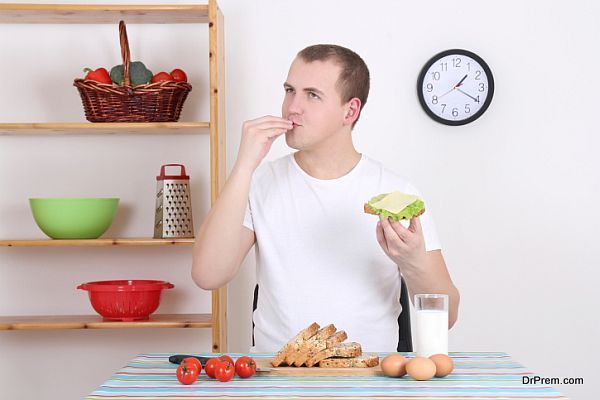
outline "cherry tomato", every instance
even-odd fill
[[[174,81],[175,80],[176,81],[187,82],[187,76],[185,72],[181,69],[175,69],[171,71],[171,75]]]
[[[235,366],[235,370],[238,376],[242,378],[248,378],[252,376],[256,373],[256,364],[254,360],[250,357],[246,356],[242,356],[236,361]]]
[[[152,78],[151,82],[153,83],[167,81],[171,81],[174,79],[173,78],[169,73],[165,72],[160,72],[155,75]]]
[[[221,361],[217,358],[210,358],[205,365],[205,370],[207,375],[212,378],[215,378],[215,373],[216,367]]]
[[[233,365],[231,366],[235,365],[235,363],[233,359],[228,355],[222,355],[217,358],[221,361],[227,361],[231,363]]]
[[[189,367],[183,363],[178,367],[176,372],[177,378],[182,384],[187,385],[194,383],[197,380],[199,372],[195,366]]]
[[[182,360],[182,364],[186,364],[188,368],[192,367],[196,367],[198,371],[198,375],[200,375],[202,368],[201,362],[196,358],[194,357],[188,357]]]
[[[219,381],[224,382],[230,381],[233,377],[235,373],[235,368],[234,364],[233,364],[228,361],[221,361],[217,366],[215,372],[215,376]]]

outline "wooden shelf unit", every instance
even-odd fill
[[[115,246],[161,246],[184,245],[190,245],[194,243],[194,238],[170,239],[138,238],[101,238],[99,239],[87,239],[89,240],[73,239],[58,240],[48,239],[31,239],[9,240],[0,240],[0,247],[92,247]]]
[[[50,123],[0,123],[0,135],[53,134],[106,134],[129,133],[147,134],[158,130],[182,133],[195,133],[199,130],[205,130],[210,128],[210,122],[173,122],[169,123],[165,122],[161,123],[100,123],[78,122],[54,122]]]
[[[117,321],[104,321],[102,317],[97,315],[77,315],[13,316],[0,316],[0,330],[44,330],[67,329],[117,329],[164,328],[208,328],[212,327],[212,314],[157,314],[151,315],[149,320],[129,322]]]
[[[162,24],[193,23],[209,23],[214,21],[210,19],[211,3],[216,3],[211,0],[208,5],[204,4],[182,5],[175,4],[171,5],[163,4],[150,5],[94,4],[28,4],[8,3],[0,4],[0,23],[5,24],[25,23],[30,24],[117,24],[121,20],[126,20],[127,23]]]
[[[109,123],[95,124],[84,122],[50,122],[0,123],[0,135],[41,134],[82,134],[149,133],[164,130],[174,130],[182,133],[195,132],[199,129],[208,129],[210,134],[211,203],[214,203],[225,182],[226,174],[225,132],[224,47],[224,17],[215,0],[208,0],[208,4],[178,4],[132,5],[112,4],[108,5],[94,4],[34,4],[0,3],[0,24],[112,24],[117,25],[120,20],[124,20],[129,24],[154,24],[207,23],[209,32],[210,106],[210,122],[184,122],[147,124],[141,123]],[[0,329],[67,329],[71,327],[80,328],[127,328],[184,327],[212,329],[212,352],[223,352],[227,351],[227,323],[226,319],[227,301],[227,287],[212,291],[212,314],[191,315],[155,315],[150,321],[126,323],[105,322],[94,316],[80,316],[0,317]],[[17,240],[1,240],[0,246],[9,247],[78,246],[112,246],[116,245],[139,246],[150,246],[192,244],[194,240],[159,241],[147,238],[119,239],[101,239],[90,241]]]

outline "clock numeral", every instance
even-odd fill
[[[485,89],[485,84],[483,83],[479,83],[479,92],[483,92]]]
[[[453,58],[453,67],[456,68],[460,68],[461,62],[461,58]]]
[[[436,71],[431,73],[433,77],[434,80],[439,80],[440,78],[440,72]]]
[[[448,105],[444,104],[441,104],[442,108],[442,115],[444,113],[445,107]]]
[[[447,62],[442,62],[444,63],[440,63],[442,71],[447,71],[447,64],[448,66]]]
[[[428,83],[426,87],[428,92],[432,92],[434,88],[433,84],[429,83]]]
[[[432,102],[433,104],[437,104],[438,102],[438,97],[434,95],[432,98]]]
[[[480,79],[481,73],[482,72],[478,70],[477,72],[476,70],[475,78],[476,80],[480,80],[481,78]]]
[[[475,102],[480,103],[480,100],[478,95],[475,101]]]
[[[467,63],[468,71],[469,73],[470,71],[470,62]]]
[[[452,112],[452,116],[455,117],[457,117],[459,113],[458,114],[458,110],[457,108],[453,108]]]
[[[470,104],[465,104],[465,113],[468,113],[466,114],[470,113],[471,109],[470,108]]]

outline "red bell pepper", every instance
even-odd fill
[[[87,72],[87,75],[85,77],[86,80],[93,80],[101,83],[108,84],[112,84],[112,81],[108,72],[105,68],[99,68],[95,70],[93,70],[89,68],[85,68],[83,72]]]

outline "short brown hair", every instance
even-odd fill
[[[297,56],[306,62],[334,60],[342,69],[336,85],[341,94],[342,102],[345,103],[356,97],[360,99],[361,103],[361,111],[367,101],[370,85],[370,76],[368,68],[366,64],[362,58],[352,50],[341,46],[329,44],[317,44],[305,48],[299,52]],[[353,126],[358,122],[358,117]]]

